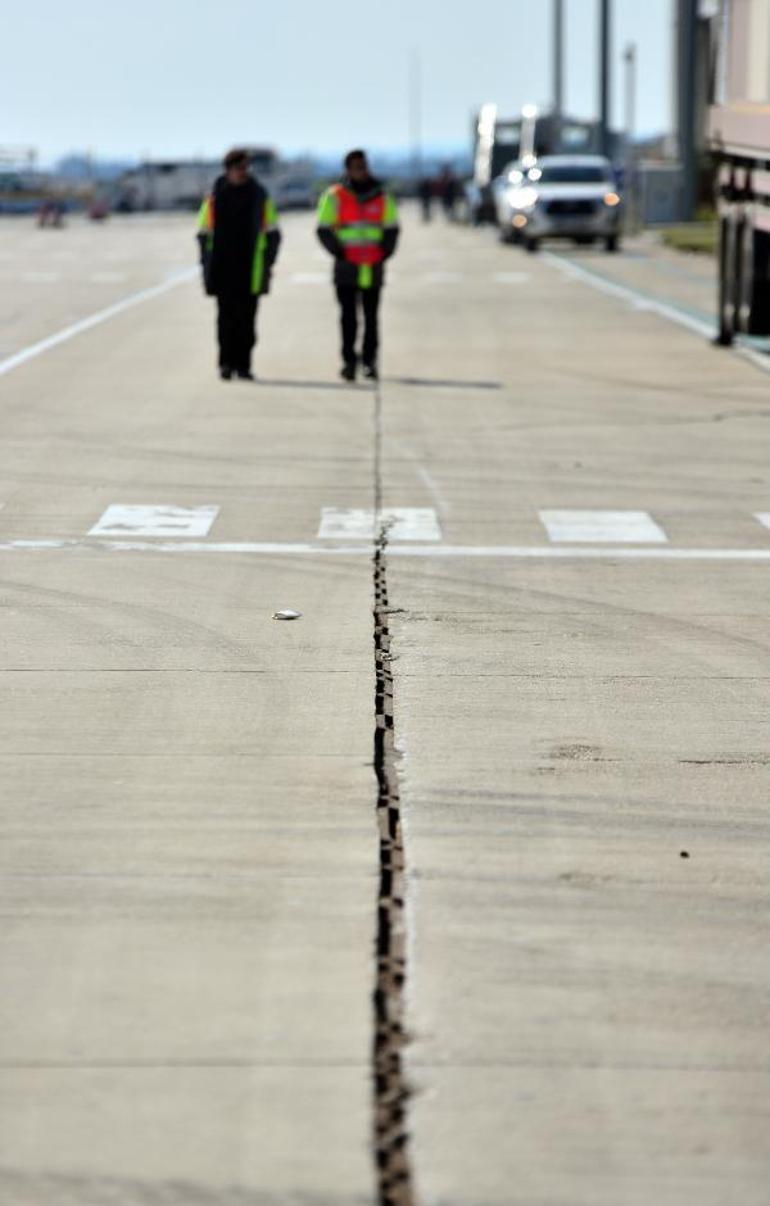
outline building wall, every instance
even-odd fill
[[[746,99],[753,102],[766,103],[770,98],[770,0],[748,0],[749,7],[748,18],[748,42]]]

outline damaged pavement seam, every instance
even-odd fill
[[[382,398],[378,387],[375,394],[375,513],[377,521],[373,563],[374,587],[375,718],[374,765],[377,782],[377,816],[379,839],[379,875],[376,927],[376,972],[373,996],[374,1016],[373,1066],[374,1084],[374,1149],[380,1206],[416,1206],[409,1148],[408,1103],[411,1094],[405,1075],[403,1055],[408,1039],[405,1026],[405,1001],[407,934],[405,917],[406,861],[395,747],[392,662],[386,553],[389,524],[380,520],[382,505],[381,455],[382,429]]]

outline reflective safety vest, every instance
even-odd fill
[[[261,291],[264,280],[265,253],[268,233],[278,230],[278,217],[275,205],[270,197],[266,196],[262,209],[261,226],[256,239],[252,264],[251,285],[251,292],[258,295]],[[216,217],[215,197],[213,192],[203,200],[198,216],[198,233],[206,236],[207,251],[212,252]]]
[[[373,267],[383,261],[382,243],[385,229],[399,225],[396,204],[393,198],[383,191],[370,198],[362,198],[342,184],[336,184],[329,188],[320,201],[318,215],[318,225],[330,227],[343,247],[346,262],[358,265],[358,285],[363,288],[371,287],[373,280]]]

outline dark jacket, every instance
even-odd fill
[[[198,237],[206,292],[211,295],[252,293],[258,295],[269,292],[272,271],[279,249],[281,238],[274,205],[263,186],[253,177],[241,186],[230,185],[225,176],[219,176],[210,195],[204,201],[200,209]]]
[[[328,196],[328,191],[321,199],[319,206],[319,223],[317,229],[317,236],[322,245],[334,258],[334,282],[336,286],[346,288],[355,288],[358,280],[358,266],[348,262],[345,258],[344,247],[336,235],[333,228],[324,221],[324,209]],[[372,288],[380,288],[384,282],[384,264],[395,252],[399,237],[399,228],[397,224],[385,226],[382,239],[383,262],[373,266]],[[379,179],[372,177],[362,184],[356,184],[346,176],[341,183],[345,188],[355,193],[360,201],[369,201],[379,197],[387,191]]]

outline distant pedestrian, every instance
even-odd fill
[[[199,216],[199,238],[206,293],[217,298],[218,311],[217,324],[220,376],[226,381],[232,377],[252,380],[251,359],[256,340],[256,316],[259,297],[269,292],[272,269],[277,256],[281,238],[274,204],[265,189],[251,173],[248,151],[234,148],[223,160],[224,172],[215,182],[212,193],[203,201]]]
[[[447,165],[442,172],[439,181],[439,192],[446,217],[451,221],[456,220],[456,207],[460,194],[460,183],[451,166]]]
[[[358,362],[357,343],[359,304],[363,310],[364,330],[361,357],[365,378],[377,380],[379,339],[378,318],[379,302],[384,279],[384,262],[395,253],[399,235],[398,213],[395,199],[371,173],[364,150],[354,150],[347,155],[344,162],[346,174],[342,182],[331,186],[319,201],[317,234],[322,245],[335,258],[334,281],[341,312],[342,350],[342,379],[355,381]]]
[[[418,183],[418,194],[420,201],[423,221],[427,223],[431,221],[432,215],[432,205],[435,189],[435,181],[430,177],[427,176],[420,179]]]

